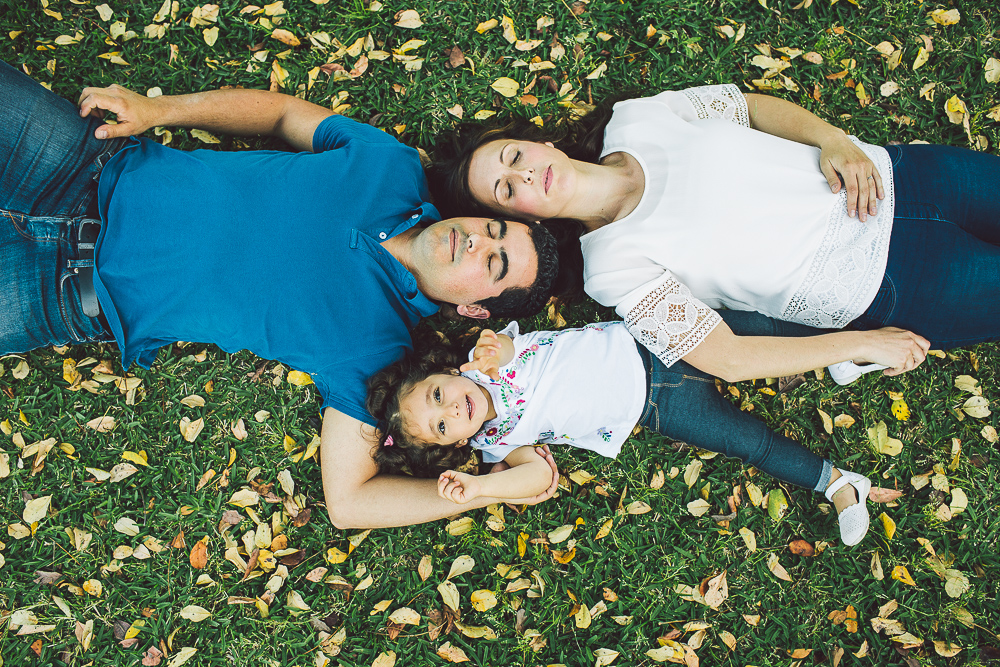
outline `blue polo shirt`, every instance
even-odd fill
[[[100,178],[98,200],[104,224],[98,246],[95,283],[101,307],[121,348],[125,368],[135,361],[148,369],[160,347],[180,340],[212,343],[229,352],[245,349],[311,374],[327,405],[369,424],[374,421],[364,408],[367,377],[402,356],[411,344],[409,329],[438,307],[418,290],[415,278],[379,244],[425,219],[437,220],[440,216],[430,203],[418,153],[379,130],[338,115],[320,123],[313,137],[313,152],[176,150],[145,139],[134,140],[108,163]]]

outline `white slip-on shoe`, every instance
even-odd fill
[[[844,361],[827,367],[831,377],[838,385],[846,385],[852,383],[862,375],[870,372],[883,370],[889,367],[877,364],[858,365],[852,361]]]
[[[840,489],[849,484],[853,487],[858,497],[858,502],[848,507],[838,515],[842,542],[846,546],[853,546],[861,541],[869,529],[870,517],[867,507],[868,496],[871,488],[871,482],[867,477],[854,472],[838,469],[842,473],[840,477],[828,486],[824,494],[829,501],[833,502],[833,497]]]

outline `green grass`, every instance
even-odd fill
[[[558,498],[519,515],[506,508],[503,532],[489,530],[486,511],[473,512],[474,528],[463,536],[448,535],[445,522],[371,533],[343,564],[327,565],[323,556],[331,546],[347,551],[350,534],[333,529],[323,507],[319,469],[314,460],[292,462],[283,443],[288,436],[299,450],[319,431],[319,402],[314,388],[291,386],[284,367],[243,353],[232,355],[193,345],[164,349],[150,372],[132,369],[142,386],[132,405],[109,383],[96,394],[69,391],[62,360],[93,358],[119,363],[116,350],[98,346],[24,354],[28,376],[16,380],[17,356],[0,360],[0,416],[27,445],[49,438],[72,445],[72,455],[54,446],[37,475],[11,435],[1,438],[12,473],[0,482],[0,523],[19,524],[28,497],[52,496],[51,510],[27,539],[1,536],[0,615],[28,608],[50,632],[20,636],[5,622],[0,629],[4,665],[137,665],[150,645],[199,649],[188,665],[314,665],[321,642],[312,618],[348,633],[332,664],[369,666],[381,652],[395,651],[399,665],[444,665],[434,652],[447,640],[480,665],[593,665],[600,647],[620,652],[615,665],[651,665],[644,653],[672,630],[698,618],[712,624],[697,654],[703,665],[790,665],[794,648],[814,649],[804,664],[829,661],[838,646],[849,651],[842,664],[904,665],[892,642],[869,625],[881,604],[897,599],[896,618],[926,645],[909,653],[915,664],[972,665],[986,663],[1000,645],[997,606],[1000,456],[980,432],[998,419],[965,417],[955,376],[976,376],[989,400],[995,399],[1000,348],[989,344],[937,358],[899,379],[865,377],[846,389],[812,376],[790,393],[768,396],[763,381],[739,384],[736,402],[813,449],[906,494],[886,510],[898,527],[887,541],[880,524],[853,550],[839,545],[835,520],[809,491],[786,488],[791,510],[780,523],[745,502],[727,529],[685,510],[706,484],[714,514],[737,485],[776,489],[775,481],[718,458],[707,460],[698,482],[690,490],[679,475],[654,491],[648,484],[658,469],[683,471],[695,453],[648,432],[633,437],[616,462],[569,449],[556,452],[562,471],[584,469],[597,477],[584,487],[567,481]],[[969,106],[971,135],[984,135],[995,153],[1000,127],[987,113],[1000,103],[1000,90],[982,75],[987,57],[1000,57],[997,5],[986,0],[959,3],[961,22],[948,28],[926,22],[936,3],[819,1],[796,11],[790,1],[730,2],[591,0],[577,17],[564,2],[388,2],[377,13],[358,3],[286,1],[280,25],[304,41],[294,50],[275,41],[242,2],[221,2],[214,47],[187,22],[196,3],[184,0],[162,40],[142,36],[161,1],[109,2],[115,16],[104,22],[92,3],[49,0],[62,21],[43,13],[41,3],[0,0],[0,56],[73,100],[83,86],[120,83],[141,92],[183,93],[229,85],[267,89],[275,55],[289,74],[285,89],[325,106],[347,91],[348,114],[431,150],[435,134],[455,121],[446,109],[461,103],[467,119],[480,109],[559,122],[566,111],[541,79],[535,83],[536,108],[496,95],[489,84],[504,75],[527,87],[533,77],[517,59],[548,58],[555,33],[568,54],[546,73],[585,102],[622,90],[651,92],[710,82],[736,82],[748,91],[763,71],[751,63],[759,44],[818,52],[823,65],[796,58],[787,73],[800,90],[776,92],[873,143],[915,140],[968,146],[964,129],[946,119],[944,101],[956,94]],[[219,524],[229,499],[255,468],[258,482],[277,486],[277,473],[288,468],[312,520],[286,529],[290,547],[305,550],[264,617],[254,605],[228,604],[229,597],[262,597],[269,576],[247,579],[227,560]],[[346,45],[369,34],[387,52],[413,38],[427,41],[413,53],[425,59],[421,70],[408,73],[400,62],[372,60],[364,76],[336,83],[323,74],[306,93],[307,72],[331,57],[304,38],[323,31]],[[475,569],[456,578],[464,624],[493,628],[497,640],[467,638],[457,631],[430,641],[427,613],[443,606],[437,590],[456,556],[473,556]],[[968,509],[944,524],[934,516],[942,494],[910,486],[910,477],[950,463],[953,438],[961,439],[962,457],[947,477],[970,497]],[[578,520],[575,558],[559,565],[542,541],[517,554],[518,533],[535,538]],[[726,569],[730,596],[717,610],[685,600],[674,591]],[[926,561],[922,537],[969,579],[969,591],[953,599]],[[183,530],[186,545],[105,571],[119,545],[137,546],[149,535],[168,545]],[[96,483],[86,467],[112,470],[126,451],[146,451],[150,464],[120,483]],[[525,54],[504,41],[500,28],[478,35],[476,24],[506,15],[513,17],[519,39],[543,38],[544,44]],[[507,564],[546,583],[541,597],[507,592],[496,565]],[[865,433],[880,421],[905,444],[899,457],[875,454]],[[605,587],[618,596],[585,630],[575,627],[571,595],[590,608],[603,599]],[[356,586],[370,574],[372,585],[349,596],[328,583],[310,583],[305,574],[320,565]],[[389,613],[406,605],[422,615],[392,640],[385,629]],[[813,559],[793,556],[786,546],[796,537],[830,545]],[[572,325],[613,316],[591,303],[564,313]],[[859,631],[851,634],[826,616],[851,604],[858,611]],[[902,64],[893,71],[870,46],[888,40],[903,50]],[[131,649],[116,642],[114,625],[146,621]],[[201,537],[208,537],[209,565],[201,572],[190,565],[187,554]],[[494,591],[501,602],[490,611],[474,611],[469,595],[480,588]],[[825,433],[817,410],[854,417],[855,425]],[[904,423],[892,417],[887,391],[902,392],[913,415]],[[205,419],[206,428],[191,444],[177,427],[182,417]],[[416,8],[425,25],[413,30],[394,26],[395,12]],[[930,643],[937,638],[965,646],[955,658],[938,657]],[[76,622],[94,621],[94,638],[86,651],[74,635]],[[247,510],[238,508],[242,521],[227,532],[237,540],[257,525]],[[213,615],[198,624],[178,616],[184,606],[201,605]],[[924,33],[935,48],[924,67],[911,69]],[[113,45],[105,43],[114,21],[139,35]],[[446,48],[460,46],[471,64],[446,69]],[[90,548],[77,552],[66,528],[92,532]],[[747,26],[742,41],[717,37],[715,25]],[[104,414],[117,420],[111,433],[98,433],[84,424]],[[293,589],[312,609],[296,617],[284,604]],[[122,516],[138,522],[140,535],[127,537],[111,527]],[[227,488],[216,478],[199,491],[197,482],[210,467],[220,474],[229,467]],[[102,597],[73,594],[89,578],[103,582]],[[516,627],[541,632],[546,645],[536,653]],[[268,142],[222,137],[221,149],[256,147]],[[639,499],[653,508],[647,514],[623,515],[617,509]],[[908,586],[888,576],[895,566],[904,565],[918,585]],[[779,581],[767,568],[775,553],[793,581]],[[172,146],[201,147],[186,130],[174,130]],[[422,582],[416,567],[424,555],[433,556],[434,574]],[[874,102],[863,108],[847,80],[863,84]],[[268,522],[282,505],[260,502],[256,517]],[[759,550],[749,553],[737,531],[754,530]],[[61,574],[55,586],[35,582],[37,570]],[[830,80],[843,59],[855,59],[848,77]],[[242,417],[250,436],[240,442],[229,425]],[[206,399],[205,407],[185,407],[179,400],[194,393]],[[901,91],[884,99],[878,87],[891,78]],[[885,579],[874,579],[869,563],[879,553]],[[261,42],[270,54],[259,63],[247,48]],[[55,38],[79,32],[80,43],[57,47]],[[535,21],[544,14],[555,22],[536,36]],[[465,326],[434,319],[431,325],[454,332]],[[118,50],[127,67],[97,57]],[[723,630],[739,638],[734,652],[724,646]],[[958,622],[960,608],[972,613],[975,628]],[[927,83],[936,83],[933,102],[918,95]],[[594,81],[583,78],[603,63],[608,73]],[[595,539],[606,519],[615,520],[609,536]],[[532,328],[551,326],[542,316],[523,323]],[[617,625],[611,616],[632,616],[630,625]],[[371,613],[377,602],[392,599],[385,611]],[[347,55],[338,61],[351,70],[357,59]],[[65,599],[72,621],[52,600]],[[868,658],[851,657],[867,641]],[[202,572],[217,583],[196,586]],[[762,616],[752,627],[742,615]]]

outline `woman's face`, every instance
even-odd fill
[[[559,217],[570,217],[568,206],[575,195],[576,173],[572,161],[561,151],[546,143],[501,139],[485,144],[475,151],[470,164],[468,180],[471,192],[477,201],[499,214],[531,220]]]

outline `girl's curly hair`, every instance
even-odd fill
[[[400,413],[400,400],[408,394],[416,384],[434,374],[454,372],[462,362],[462,358],[451,348],[442,336],[426,327],[419,327],[414,332],[414,351],[369,378],[366,405],[369,412],[377,421],[379,440],[371,453],[380,473],[412,472],[413,476],[431,478],[436,477],[445,470],[457,468],[467,461],[471,452],[471,445],[459,446],[452,445],[438,446],[415,441],[405,428]],[[392,439],[391,447],[385,445],[390,435]]]

